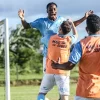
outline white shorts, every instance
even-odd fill
[[[45,73],[42,80],[39,93],[46,93],[50,91],[53,87],[55,85],[57,85],[59,92],[61,95],[69,95],[69,89],[70,91],[69,86],[69,76],[58,75],[52,74],[47,74]]]
[[[84,98],[79,96],[75,96],[75,99],[73,100],[100,100],[100,98]]]

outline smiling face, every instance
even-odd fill
[[[48,18],[51,20],[55,21],[57,17],[57,9],[56,5],[52,4],[50,5],[49,5],[48,9],[47,7]]]

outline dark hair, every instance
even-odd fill
[[[57,4],[53,2],[51,2],[47,4],[46,8],[48,9],[49,6],[53,4],[54,5],[57,7]]]
[[[62,25],[61,23],[61,28],[63,32],[64,35],[70,32],[71,30],[71,24],[67,21],[63,21]]]
[[[100,30],[100,17],[94,14],[92,14],[88,16],[86,21],[87,27],[90,32],[94,33]]]

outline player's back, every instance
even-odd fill
[[[80,42],[82,49],[82,57],[79,64],[79,76],[80,76],[79,78],[77,90],[77,95],[79,95],[83,97],[100,97],[100,35],[99,37],[97,36],[90,36],[86,38],[80,41]]]
[[[70,36],[67,36],[63,38],[57,35],[55,35],[51,37],[49,43],[48,48],[48,52],[46,64],[46,73],[53,74],[66,74],[66,72],[70,73],[68,72],[70,71],[66,71],[57,69],[58,70],[53,69],[51,65],[51,61],[59,62],[60,64],[68,61],[70,53],[70,50],[71,40]]]

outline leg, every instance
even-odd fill
[[[49,91],[52,89],[55,84],[54,75],[52,74],[47,74],[45,73],[42,80],[39,92],[37,99],[38,100],[45,100],[45,96],[48,92]]]
[[[69,92],[69,76],[57,75],[55,75],[56,84],[57,84],[59,91],[61,99],[59,100],[68,100]]]
[[[93,100],[100,100],[100,98],[96,98]]]
[[[61,100],[68,100],[68,96],[64,95],[61,95]]]
[[[61,100],[61,95],[59,93],[59,99],[57,100]]]
[[[93,98],[86,98],[78,96],[75,96],[74,100],[100,100],[100,98],[97,99]]]
[[[46,57],[43,57],[43,72],[45,75],[46,67]]]
[[[39,93],[37,99],[38,100],[45,100],[45,94],[41,93]]]

